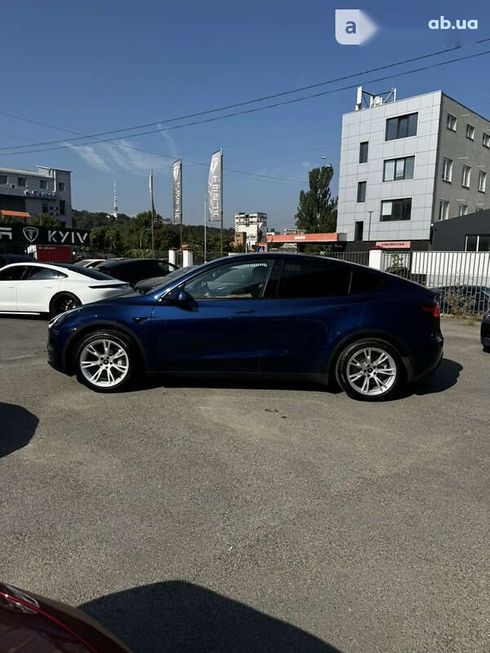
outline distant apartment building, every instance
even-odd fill
[[[37,171],[8,168],[0,168],[0,211],[12,211],[26,213],[33,217],[40,214],[48,214],[57,218],[68,227],[72,227],[71,176],[71,171],[39,166]]]
[[[245,235],[245,245],[247,250],[251,249],[264,239],[267,231],[267,213],[262,212],[250,213],[239,212],[235,214],[235,234],[244,233]]]
[[[347,233],[347,241],[391,242],[414,246],[427,247],[431,236],[431,225],[439,221],[490,208],[490,188],[488,178],[490,167],[490,121],[439,91],[400,100],[396,100],[396,90],[379,97],[359,90],[356,110],[343,116],[342,130],[337,231]]]

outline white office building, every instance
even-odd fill
[[[401,243],[405,246],[427,246],[431,235],[431,225],[439,220],[455,217],[490,208],[490,182],[487,178],[490,171],[490,122],[478,114],[439,91],[405,99],[396,100],[396,89],[380,97],[358,90],[356,110],[343,116],[342,130],[337,231],[347,233],[347,241],[359,241]]]
[[[68,227],[72,227],[71,176],[71,171],[39,166],[38,170],[34,171],[22,169],[0,168],[0,211],[13,211],[27,213],[32,217],[42,214],[48,214],[57,218]]]
[[[250,213],[239,212],[235,214],[235,233],[246,233],[246,246],[247,250],[253,249],[258,243],[265,239],[267,228],[267,213],[262,212]]]

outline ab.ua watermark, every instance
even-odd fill
[[[432,30],[479,30],[479,23],[478,19],[457,19],[453,21],[441,15],[439,18],[435,18],[428,21],[428,27]]]

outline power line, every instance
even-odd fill
[[[421,55],[400,61],[331,79],[284,91],[210,109],[161,120],[108,131],[98,132],[88,135],[79,134],[77,138],[71,139],[71,143],[78,141],[116,134],[120,134],[150,127],[157,127],[156,131],[163,131],[161,125],[220,112],[285,96],[297,93],[361,76],[426,59],[460,49],[465,46],[458,45],[452,47]],[[18,148],[24,148],[60,144],[66,142],[60,139],[42,142],[29,145],[19,145]],[[34,120],[28,120],[29,122],[56,129],[51,125]],[[0,111],[4,115],[16,118],[15,115],[4,111]],[[490,39],[481,39],[478,43],[482,43]],[[73,134],[78,134],[70,130],[63,130]],[[13,149],[4,147],[0,150]],[[138,136],[137,134],[126,137]]]
[[[339,88],[308,95],[300,97],[242,110],[215,117],[207,118],[177,125],[170,126],[164,129],[152,129],[134,134],[127,134],[124,139],[139,137],[155,133],[161,131],[169,131],[188,127],[206,123],[215,122],[224,119],[259,112],[265,110],[296,103],[356,88],[358,84],[351,84]],[[482,52],[472,54],[396,73],[396,77],[404,76],[440,67],[454,63],[476,58],[490,54],[490,49]],[[35,149],[21,151],[18,147],[4,148],[11,151],[5,152],[1,152],[4,156],[49,151],[71,147],[73,142],[62,141],[54,141],[51,143],[63,143],[52,147],[38,147],[41,143],[36,144]],[[120,138],[104,138],[88,141],[82,144],[78,147],[101,143],[124,140]],[[393,75],[388,75],[369,80],[367,83],[375,83],[392,79]],[[352,75],[348,75],[345,79],[352,77]]]

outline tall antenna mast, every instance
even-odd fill
[[[116,176],[113,179],[113,210],[112,215],[116,220],[118,216],[117,195]]]

